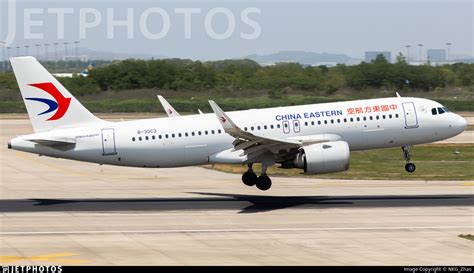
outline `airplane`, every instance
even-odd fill
[[[214,113],[118,122],[104,121],[93,115],[33,57],[16,57],[10,59],[34,132],[11,139],[7,148],[52,157],[112,165],[151,168],[164,168],[223,163],[230,164],[246,164],[248,169],[242,176],[242,181],[245,185],[254,186],[261,190],[268,190],[273,183],[267,174],[268,167],[278,163],[284,168],[297,168],[308,174],[319,174],[345,171],[349,169],[350,151],[402,147],[406,171],[414,172],[416,167],[411,161],[411,146],[443,140],[459,134],[467,128],[466,120],[435,101],[422,98],[398,97],[372,99],[225,112],[213,100],[209,102]],[[252,169],[254,164],[262,164],[262,171],[258,176]]]
[[[158,98],[168,116],[169,117],[180,116],[180,115],[171,105],[163,96],[159,95],[157,95]],[[198,113],[202,115],[204,113],[199,109],[198,108]]]

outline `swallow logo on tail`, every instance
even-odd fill
[[[52,83],[48,82],[47,83],[43,83],[29,84],[29,86],[32,86],[46,92],[54,98],[54,100],[42,98],[24,98],[27,100],[37,101],[48,105],[48,109],[38,114],[39,115],[43,115],[55,111],[54,115],[49,118],[48,121],[58,120],[64,116],[68,109],[70,104],[71,98],[65,98],[57,88]]]

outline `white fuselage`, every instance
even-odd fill
[[[49,156],[105,164],[140,167],[173,167],[197,165],[211,163],[247,163],[246,158],[229,152],[233,147],[234,138],[225,133],[215,114],[206,114],[117,122],[102,122],[82,127],[56,129],[45,133],[23,136],[12,139],[9,145],[14,149]],[[452,137],[464,131],[466,123],[462,117],[450,112],[433,115],[432,108],[443,107],[437,102],[419,98],[397,97],[394,98],[375,99],[317,104],[230,112],[226,113],[240,128],[255,135],[286,139],[310,139],[324,136],[346,141],[352,151],[359,150],[398,147],[433,142]],[[42,145],[28,140],[36,137],[61,137],[75,140],[75,145],[58,147],[47,145]]]

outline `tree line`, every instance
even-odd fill
[[[474,87],[474,64],[459,63],[448,65],[437,66],[425,65],[415,66],[407,64],[403,56],[399,55],[395,63],[390,63],[380,54],[374,61],[351,66],[341,64],[334,67],[318,66],[307,66],[296,63],[280,63],[269,66],[262,66],[251,60],[229,60],[204,62],[179,59],[153,60],[127,60],[103,65],[92,70],[88,77],[61,78],[60,81],[69,89],[77,95],[93,94],[109,90],[115,91],[152,88],[181,91],[218,90],[226,94],[238,93],[242,90],[266,90],[271,97],[290,90],[313,91],[325,91],[330,94],[342,89],[362,90],[368,88],[382,88],[396,90],[407,89],[429,91],[437,88],[467,86]],[[0,78],[0,84],[7,82],[11,84],[11,80]]]

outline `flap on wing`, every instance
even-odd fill
[[[335,134],[319,134],[317,135],[313,135],[301,136],[291,137],[288,139],[296,140],[300,141],[303,145],[309,145],[319,143],[334,141],[339,141],[344,139],[339,135]]]

